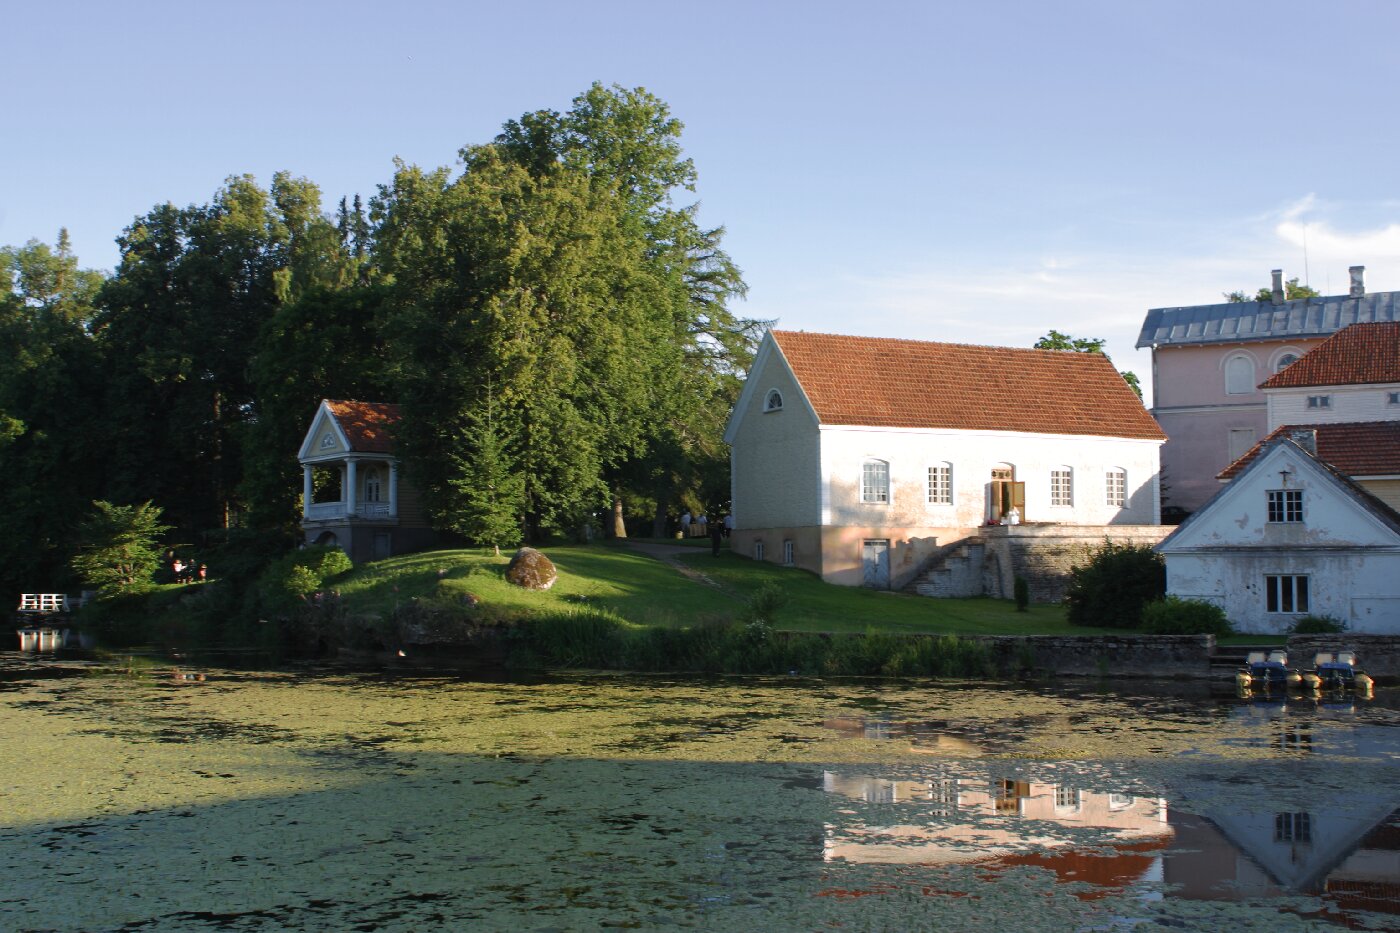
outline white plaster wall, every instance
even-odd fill
[[[825,526],[973,528],[985,522],[992,468],[1005,462],[1015,467],[1015,479],[1026,483],[1025,521],[1090,525],[1159,523],[1157,491],[1159,441],[1098,437],[942,430],[886,429],[822,426],[821,431],[822,502],[820,519]],[[860,502],[862,467],[868,457],[890,463],[890,501],[887,505]],[[952,463],[952,506],[930,505],[927,501],[927,467],[942,462]],[[1050,472],[1062,466],[1071,466],[1073,473],[1073,506],[1050,506]],[[1106,503],[1106,471],[1117,468],[1127,472],[1127,501],[1122,509]]]
[[[1320,551],[1313,549],[1280,549],[1246,553],[1234,552],[1166,554],[1167,593],[1184,598],[1205,599],[1222,607],[1239,632],[1280,634],[1305,613],[1266,613],[1265,574],[1308,574],[1311,615],[1329,615],[1346,621],[1352,631],[1400,635],[1400,551]]]
[[[1400,420],[1400,405],[1390,405],[1386,399],[1389,392],[1400,391],[1400,384],[1294,388],[1267,390],[1268,426],[1270,432],[1283,424],[1318,424],[1347,422]],[[1315,395],[1329,395],[1331,402],[1328,408],[1307,408],[1307,398]]]
[[[733,510],[736,529],[793,528],[820,524],[818,424],[779,353],[770,353],[760,370],[748,376],[757,385],[734,428],[731,450]],[[764,405],[770,388],[779,389],[785,402],[782,411],[764,412]]]

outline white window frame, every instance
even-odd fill
[[[1073,486],[1073,468],[1066,466],[1053,468],[1050,473],[1050,506],[1055,507],[1072,507],[1074,503]]]
[[[795,548],[793,539],[785,539],[782,546],[783,550],[783,566],[794,566]]]
[[[364,503],[377,503],[382,502],[383,485],[380,470],[376,467],[368,467],[365,472],[364,483]]]
[[[1111,468],[1105,472],[1105,486],[1106,504],[1111,507],[1122,508],[1126,506],[1127,498],[1127,483],[1126,470],[1119,468]]]
[[[1298,360],[1303,354],[1302,349],[1291,347],[1285,347],[1278,351],[1271,364],[1271,370],[1275,373],[1281,372],[1285,368]]]
[[[755,540],[753,543],[753,558],[757,561],[763,561],[765,558],[765,551],[764,542],[760,540]]]
[[[772,388],[766,393],[763,411],[766,413],[779,411],[783,410],[783,397],[781,391],[776,388]]]
[[[1264,578],[1265,604],[1266,613],[1277,615],[1298,615],[1307,614],[1310,610],[1310,578],[1308,574],[1266,574]]]
[[[1266,516],[1268,524],[1300,524],[1304,522],[1303,494],[1302,490],[1280,489],[1266,491]]]
[[[952,476],[952,465],[946,461],[928,466],[927,501],[929,505],[953,505]]]
[[[1387,406],[1400,406],[1400,391],[1388,391],[1386,394],[1386,402]]]
[[[1061,810],[1080,810],[1082,803],[1082,795],[1080,789],[1057,784],[1055,791],[1055,808]]]
[[[864,504],[887,506],[891,503],[890,486],[890,465],[888,461],[868,457],[862,464],[860,501]]]
[[[1313,395],[1307,397],[1306,407],[1309,409],[1322,410],[1331,410],[1331,395]]]

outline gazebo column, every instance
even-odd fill
[[[313,474],[313,467],[309,464],[303,464],[304,475],[303,480],[303,519],[309,518],[314,495]]]
[[[345,485],[346,516],[352,516],[356,514],[357,504],[357,460],[350,458],[346,460]]]
[[[390,518],[397,518],[398,514],[398,466],[396,461],[391,461],[389,465],[388,513]]]

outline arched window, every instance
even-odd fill
[[[1290,349],[1279,356],[1276,361],[1274,367],[1274,372],[1279,372],[1299,359],[1299,354]]]
[[[889,502],[889,464],[885,461],[873,459],[865,460],[862,468],[861,501],[865,503],[885,504]]]
[[[1226,392],[1231,395],[1252,394],[1256,387],[1254,360],[1249,355],[1241,353],[1230,357],[1225,364],[1225,372]]]
[[[783,407],[783,399],[781,393],[776,389],[770,389],[765,398],[764,412],[780,411]]]

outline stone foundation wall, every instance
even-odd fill
[[[1321,651],[1336,653],[1343,650],[1355,651],[1357,658],[1357,666],[1373,677],[1390,681],[1400,680],[1400,635],[1329,634],[1292,635],[1286,640],[1290,666],[1305,669],[1312,668],[1315,654]]]
[[[1086,561],[1090,553],[1108,540],[1118,544],[1155,545],[1174,529],[1169,526],[1132,525],[1081,526],[1028,524],[1013,526],[996,526],[980,529],[977,535],[984,540],[986,548],[983,565],[983,590],[985,595],[1002,598],[1013,598],[1015,576],[1025,577],[1029,585],[1031,600],[1038,602],[1057,602],[1063,599],[1072,567]]]

